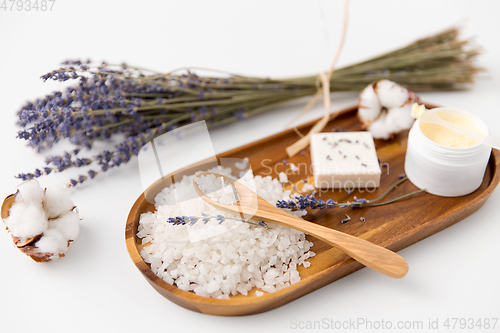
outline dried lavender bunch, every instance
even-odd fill
[[[42,80],[71,81],[77,82],[62,92],[55,92],[35,101],[26,103],[18,113],[21,128],[17,137],[28,141],[28,145],[39,151],[49,148],[66,137],[78,148],[59,156],[49,156],[45,166],[30,173],[18,174],[18,178],[25,180],[73,168],[93,166],[88,172],[70,181],[72,185],[76,185],[103,172],[127,162],[150,140],[172,129],[204,119],[210,127],[245,119],[285,102],[316,93],[318,86],[317,75],[287,79],[275,79],[230,75],[223,77],[199,76],[187,69],[179,75],[174,72],[162,74],[126,65],[95,64],[79,61],[66,61],[61,68],[42,76]],[[458,40],[459,28],[453,28],[413,43],[400,49],[358,64],[336,70],[330,83],[331,91],[361,90],[371,82],[382,79],[394,80],[414,91],[464,89],[464,84],[471,83],[480,69],[474,66],[471,61],[479,53],[477,49],[470,48],[470,41]],[[96,141],[108,139],[117,134],[124,134],[126,139],[112,149],[92,156],[80,157],[80,147],[91,148]]]

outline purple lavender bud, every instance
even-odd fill
[[[38,167],[35,171],[34,175],[36,179],[37,178],[40,177],[42,174],[41,170],[39,170]]]
[[[326,202],[327,208],[334,208],[336,204],[336,202],[334,200],[330,199],[329,198]]]

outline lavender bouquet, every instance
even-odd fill
[[[35,101],[26,103],[18,113],[20,130],[17,137],[28,141],[28,145],[41,152],[51,147],[62,139],[68,138],[76,148],[61,155],[47,157],[45,166],[37,169],[32,173],[22,173],[15,177],[26,180],[73,168],[88,166],[87,171],[69,182],[74,186],[99,174],[128,162],[148,141],[168,131],[193,122],[205,120],[208,126],[212,127],[245,119],[270,109],[279,104],[298,98],[315,94],[320,86],[316,75],[286,79],[271,79],[238,75],[200,76],[188,69],[167,73],[158,73],[126,65],[94,64],[89,61],[65,61],[61,68],[42,76],[43,80],[76,81],[64,91],[53,93]],[[417,41],[405,47],[354,65],[336,70],[330,81],[330,91],[359,91],[373,81],[384,79],[396,81],[414,91],[456,90],[466,88],[481,69],[475,66],[471,60],[480,52],[467,40],[459,40],[459,28],[453,28]],[[97,140],[105,140],[119,134],[125,135],[125,139],[113,148],[91,156],[81,156],[81,148],[90,149]]]

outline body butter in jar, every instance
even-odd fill
[[[487,146],[439,125],[426,123],[416,120],[409,133],[408,144],[405,161],[405,172],[409,180],[416,186],[432,194],[448,197],[454,197],[468,194],[480,187],[491,152],[491,147]],[[486,124],[476,116],[470,113],[460,110],[448,108],[436,108],[426,112],[437,112],[444,120],[487,134],[488,130]]]

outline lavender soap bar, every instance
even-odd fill
[[[374,142],[371,133],[363,131],[364,132],[352,132],[318,133],[312,135],[310,144],[315,184],[315,188],[353,189],[356,188],[375,188],[379,186],[381,173]]]

